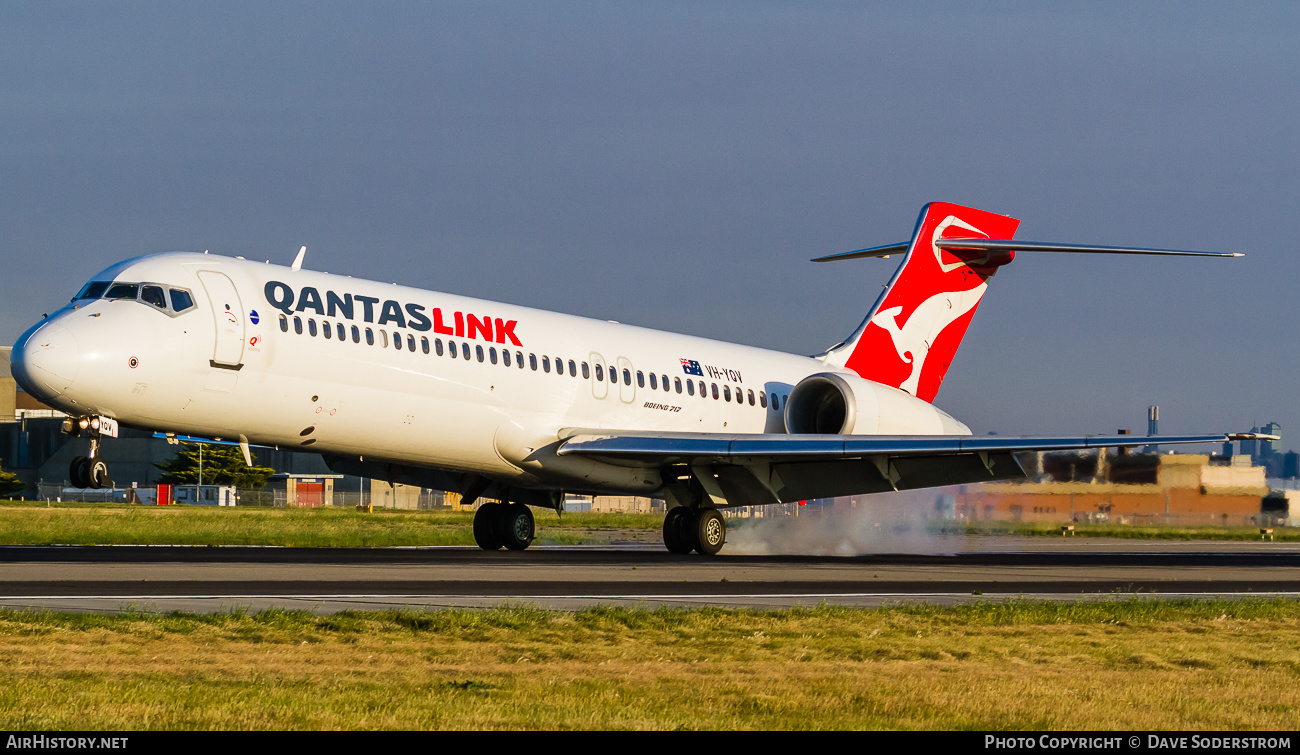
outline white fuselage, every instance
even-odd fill
[[[318,272],[204,254],[168,253],[119,262],[91,280],[157,284],[189,291],[194,305],[176,313],[139,300],[83,299],[66,306],[29,330],[14,348],[14,374],[29,392],[73,414],[109,416],[131,426],[345,456],[481,474],[514,485],[597,491],[651,492],[661,484],[654,471],[540,453],[571,429],[722,433],[785,433],[784,403],[794,384],[813,373],[846,372],[814,358]],[[877,385],[874,416],[859,414],[853,434],[964,434],[965,426],[928,404],[892,388]]]

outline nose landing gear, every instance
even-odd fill
[[[105,422],[101,417],[89,417],[69,420],[64,424],[64,432],[75,437],[89,436],[89,456],[76,456],[69,466],[69,477],[72,487],[86,489],[101,489],[113,487],[114,483],[110,477],[107,463],[98,455],[101,435],[109,421]]]

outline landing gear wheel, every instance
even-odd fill
[[[69,468],[69,477],[70,483],[73,488],[84,489],[90,487],[90,483],[88,475],[88,467],[89,459],[84,456],[77,456],[71,462]]]
[[[473,524],[473,532],[476,544],[484,550],[493,551],[499,550],[504,545],[498,534],[498,510],[503,507],[497,503],[485,503],[480,505],[476,512]]]
[[[534,538],[535,530],[535,523],[534,518],[528,506],[520,503],[514,503],[501,507],[498,512],[500,525],[498,531],[506,548],[512,550],[524,550],[529,546]]]
[[[676,554],[689,554],[693,549],[693,544],[686,533],[692,517],[690,509],[685,506],[678,506],[668,511],[663,524],[663,537],[664,543],[669,552]]]
[[[113,482],[109,476],[109,472],[107,463],[101,459],[96,458],[94,459],[89,459],[86,467],[88,480],[92,489],[101,489],[112,487]]]
[[[715,555],[721,550],[725,540],[726,528],[725,521],[717,510],[712,508],[701,509],[696,522],[695,530],[697,538],[694,549],[701,554],[711,556]]]

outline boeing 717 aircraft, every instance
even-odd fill
[[[526,549],[535,536],[531,507],[560,508],[564,493],[655,496],[668,502],[663,541],[673,553],[718,554],[727,533],[719,508],[1015,478],[1024,474],[1018,455],[1037,451],[1222,441],[1243,436],[972,437],[968,427],[932,403],[991,278],[1019,252],[1074,252],[1227,257],[1241,255],[1012,241],[1018,220],[950,203],[926,205],[909,242],[824,257],[820,261],[905,255],[902,264],[867,316],[846,340],[815,356],[804,356],[302,269],[303,251],[290,267],[200,253],[171,252],[127,259],[93,276],[72,301],[27,330],[13,347],[12,374],[27,392],[70,415],[64,431],[85,439],[88,452],[69,469],[74,485],[99,488],[111,482],[98,448],[120,425],[240,443],[248,460],[250,443],[317,452],[338,472],[460,493],[468,504],[483,498],[473,522],[476,541],[484,549]]]

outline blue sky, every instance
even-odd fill
[[[185,248],[289,262],[303,243],[315,268],[803,353],[818,352],[855,328],[898,260],[811,264],[810,257],[906,239],[925,201],[954,201],[1021,218],[1022,239],[1248,252],[1239,260],[1023,256],[996,276],[936,403],[981,432],[1064,433],[1145,430],[1145,406],[1160,403],[1165,432],[1226,431],[1272,420],[1300,433],[1296,396],[1297,263],[1290,221],[1300,209],[1300,5],[1293,3],[567,3],[7,2],[0,6],[0,242],[5,261],[0,339],[8,343],[102,267],[136,254]]]

